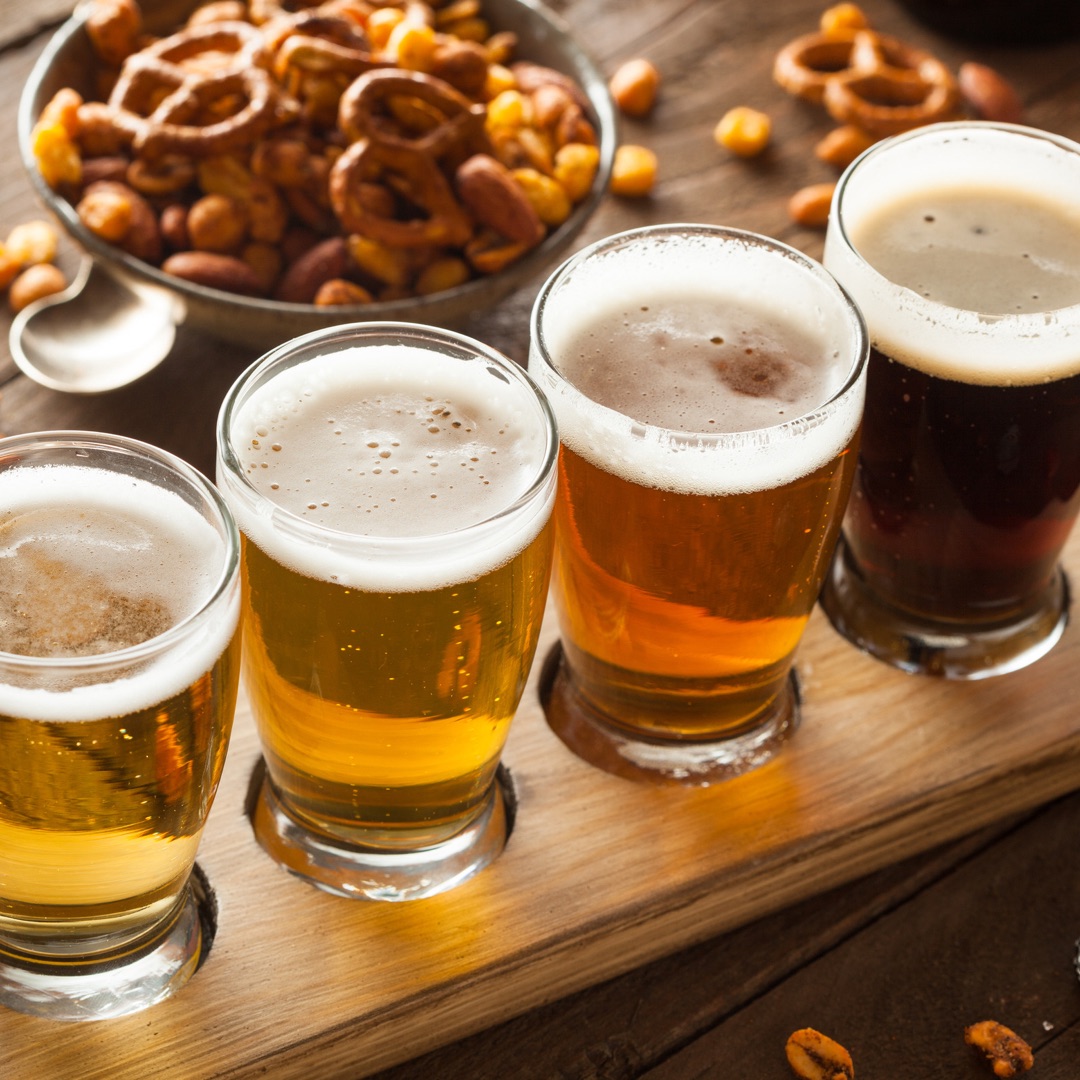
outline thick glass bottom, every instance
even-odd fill
[[[407,901],[431,896],[455,887],[492,862],[503,851],[509,832],[509,819],[502,784],[496,779],[477,813],[466,827],[442,843],[409,849],[402,847],[400,839],[392,851],[374,844],[365,844],[362,830],[358,830],[354,843],[317,833],[290,812],[264,771],[251,813],[254,830],[259,843],[280,866],[325,891],[344,897],[383,901]]]
[[[90,1021],[116,1018],[141,1011],[173,995],[189,981],[208,945],[200,909],[201,889],[195,877],[186,886],[172,913],[140,942],[111,951],[102,951],[90,957],[67,956],[47,959],[7,948],[0,940],[0,1004],[17,1011],[46,1019],[64,1021]]]
[[[549,654],[541,680],[541,700],[549,726],[571,751],[588,763],[613,774],[640,781],[687,786],[707,786],[745,773],[770,761],[797,726],[799,718],[799,695],[795,673],[791,672],[780,693],[753,726],[723,740],[703,742],[635,737],[616,725],[577,690],[560,644]]]
[[[1022,669],[1044,656],[1059,640],[1068,621],[1069,585],[1060,566],[1037,603],[1019,619],[982,625],[943,623],[920,619],[885,602],[871,590],[842,539],[820,595],[822,607],[837,631],[861,650],[903,671],[958,680],[982,679]]]

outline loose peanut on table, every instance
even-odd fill
[[[714,131],[714,138],[717,144],[742,157],[754,157],[763,152],[768,145],[771,133],[771,121],[766,113],[746,106],[738,106],[731,109],[721,118]]]
[[[827,223],[833,195],[836,187],[834,182],[809,185],[795,192],[788,201],[788,209],[792,220],[805,227],[814,228],[824,227]]]
[[[652,111],[656,101],[661,79],[659,71],[653,63],[644,58],[634,58],[623,63],[612,76],[609,82],[609,89],[618,108],[627,116],[638,118],[643,117]]]
[[[617,148],[614,159],[610,187],[610,191],[616,195],[626,197],[643,197],[651,193],[654,187],[658,171],[658,161],[655,153],[646,147],[633,144],[623,144]]]
[[[845,1047],[812,1028],[804,1028],[793,1033],[787,1041],[785,1048],[786,1058],[798,1080],[853,1080],[854,1068],[851,1056]]]
[[[10,286],[8,295],[9,303],[12,311],[17,313],[35,301],[62,291],[68,286],[65,277],[60,269],[49,263],[40,263],[29,266],[15,277]]]
[[[985,1054],[995,1076],[1007,1080],[1032,1068],[1034,1060],[1031,1048],[1022,1038],[1009,1028],[999,1022],[987,1020],[971,1025],[965,1029],[965,1041]]]

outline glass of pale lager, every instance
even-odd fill
[[[451,888],[493,860],[506,843],[507,809],[497,766],[533,660],[549,581],[558,440],[549,406],[524,369],[484,345],[454,333],[416,325],[369,322],[301,336],[271,352],[238,379],[220,413],[218,480],[244,535],[245,628],[244,681],[263,745],[265,776],[252,814],[257,839],[278,863],[329,892],[394,902],[423,897]]]
[[[198,844],[217,788],[231,729],[239,674],[240,542],[233,518],[207,479],[172,455],[132,440],[94,433],[52,432],[0,439],[0,1003],[20,1011],[62,1020],[94,1020],[134,1013],[172,994],[188,980],[205,952],[203,886],[192,874]]]
[[[824,263],[852,294],[866,318],[873,347],[869,365],[865,431],[841,546],[823,594],[823,606],[839,631],[869,653],[905,670],[969,680],[1016,670],[1040,658],[1059,640],[1067,619],[1068,594],[1059,556],[1080,508],[1080,146],[1042,131],[980,122],[934,125],[878,144],[853,164],[838,184],[826,241]]]
[[[562,440],[553,597],[560,622],[562,655],[544,701],[549,723],[571,750],[604,769],[634,778],[701,785],[748,770],[772,756],[798,721],[792,662],[835,543],[852,478],[862,410],[867,342],[861,316],[832,278],[814,261],[771,239],[721,227],[675,224],[639,229],[601,241],[567,261],[547,282],[533,307],[530,370],[552,401]]]

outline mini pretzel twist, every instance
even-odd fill
[[[484,128],[486,110],[482,104],[475,104],[444,81],[423,73],[393,69],[372,71],[354,80],[342,95],[339,110],[339,127],[351,141],[366,138],[390,147],[409,148],[437,159],[454,147],[469,153],[490,151],[490,144]],[[412,131],[400,118],[405,115],[421,128]]]
[[[353,23],[344,17],[328,15],[316,10],[301,12],[284,20],[269,42],[274,49],[273,72],[283,82],[291,69],[307,72],[340,73],[352,78],[372,69],[391,66],[390,60],[375,59],[366,35]]]
[[[142,50],[126,60],[108,101],[111,124],[130,141],[135,152],[150,158],[169,153],[204,156],[220,153],[259,136],[279,118],[278,111],[283,99],[265,68],[267,57],[259,30],[243,22],[223,22],[187,28]],[[199,121],[213,106],[235,95],[243,101],[242,108],[219,120]]]
[[[959,102],[957,83],[945,65],[931,54],[889,36],[863,29],[840,34],[811,33],[793,40],[778,53],[774,65],[774,79],[789,92],[808,101],[822,104],[837,122],[853,124],[874,137],[884,137],[954,116]]]
[[[473,224],[468,214],[457,201],[448,182],[430,154],[414,146],[394,144],[363,138],[349,145],[335,163],[329,177],[330,200],[336,215],[347,232],[358,233],[388,245],[405,248],[464,245],[473,233]],[[363,184],[382,183],[399,192],[427,216],[398,221],[363,197]]]

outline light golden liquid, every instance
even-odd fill
[[[94,939],[108,937],[111,948],[127,934],[140,932],[170,911],[189,876],[201,832],[221,774],[235,703],[239,658],[238,633],[215,664],[188,689],[159,704],[122,717],[73,722],[32,720],[0,714],[0,941],[32,953],[91,952]]]
[[[244,576],[245,678],[271,777],[292,810],[318,830],[353,841],[363,829],[366,843],[415,846],[428,840],[434,843],[466,825],[490,785],[535,652],[549,578],[553,526],[549,523],[527,546],[504,565],[474,580],[431,591],[374,593],[317,580],[281,566],[245,537]]]
[[[810,475],[776,488],[744,494],[689,495],[631,483],[597,467],[564,447],[560,456],[560,495],[555,509],[559,539],[554,591],[566,653],[577,689],[617,725],[668,739],[705,740],[729,736],[751,727],[782,689],[834,547],[855,467],[854,443]]]

